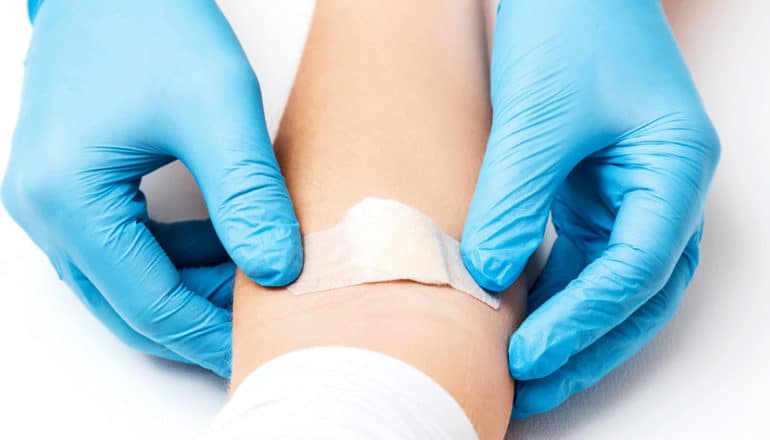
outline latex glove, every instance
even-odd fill
[[[519,381],[513,417],[519,418],[551,409],[576,392],[586,389],[639,350],[672,316],[696,266],[704,200],[719,157],[719,140],[706,114],[658,1],[644,0],[566,0],[555,3],[536,0],[503,0],[498,11],[491,68],[492,131],[462,239],[462,253],[466,266],[481,286],[499,292],[511,285],[542,240],[550,209],[558,237],[546,266],[529,297],[529,315],[510,340],[509,363],[511,375]]]
[[[128,345],[153,355],[198,364],[226,378],[230,373],[232,264],[213,266],[227,260],[227,254],[255,281],[267,286],[286,285],[298,275],[303,261],[298,224],[268,137],[257,79],[225,18],[213,0],[79,0],[45,0],[37,15],[28,55],[21,109],[2,195],[9,213],[47,254],[61,277],[72,287],[85,305]],[[202,190],[213,224],[202,221],[160,226],[148,221],[145,199],[139,189],[141,177],[178,157],[191,171]]]

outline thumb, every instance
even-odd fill
[[[524,20],[517,2],[501,2],[494,31],[490,76],[490,99],[493,111],[492,127],[476,190],[468,213],[460,250],[466,267],[481,286],[492,291],[502,291],[513,283],[531,255],[541,243],[552,198],[557,188],[574,166],[594,148],[609,144],[608,133],[600,129],[590,89],[577,82],[571,60],[560,49],[563,42],[553,38],[554,32],[532,28],[530,20]],[[547,9],[535,7],[531,12],[538,15],[548,13]]]
[[[497,292],[507,289],[517,278],[531,255],[542,242],[551,202],[557,187],[564,179],[576,161],[561,156],[565,153],[570,153],[570,149],[549,141],[549,129],[547,124],[536,124],[523,128],[511,128],[516,122],[496,114],[476,189],[469,210],[462,237],[461,252],[465,265],[476,281],[485,289]]]
[[[300,273],[303,257],[299,225],[267,132],[261,106],[250,99],[246,108],[228,107],[226,118],[218,117],[206,125],[206,132],[197,136],[190,148],[179,153],[180,158],[190,170],[200,187],[217,234],[229,255],[245,274],[259,284],[267,286],[281,286],[291,283]]]

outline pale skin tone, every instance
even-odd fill
[[[490,125],[487,12],[480,2],[471,0],[362,2],[355,0],[319,0],[307,44],[274,146],[304,235],[334,226],[349,207],[370,196],[399,200],[427,214],[446,233],[459,239],[481,163]],[[499,311],[450,287],[429,286],[406,281],[369,284],[298,296],[281,289],[265,289],[238,273],[234,291],[232,380],[233,390],[256,367],[281,354],[312,346],[348,346],[370,349],[401,359],[429,375],[450,393],[464,409],[482,440],[503,438],[513,402],[514,384],[507,370],[507,340],[523,317],[525,294],[520,282],[504,293]]]

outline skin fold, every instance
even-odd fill
[[[488,13],[480,3],[471,0],[363,2],[350,0],[318,1],[307,44],[274,146],[304,235],[337,224],[346,210],[367,196],[396,199],[430,216],[443,231],[459,239],[480,168],[491,121],[488,76]],[[507,342],[525,311],[525,292],[520,281],[503,294],[503,303],[497,311],[468,295],[447,287],[429,286],[406,281],[362,285],[296,296],[281,288],[261,287],[239,272],[234,287],[232,385],[234,390],[253,369],[276,356],[306,347],[336,345],[366,348],[401,359],[429,375],[448,391],[464,409],[482,439],[502,439],[508,424],[515,387],[507,369]]]

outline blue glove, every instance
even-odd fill
[[[464,262],[478,283],[491,291],[502,291],[512,284],[542,239],[550,210],[558,237],[545,267],[529,296],[528,316],[509,342],[509,365],[512,376],[519,380],[513,418],[521,418],[556,407],[572,394],[591,386],[637,351],[672,317],[697,264],[704,200],[719,157],[719,143],[667,23],[659,0],[566,0],[556,3],[537,0],[503,0],[498,10],[491,69],[492,129],[478,184],[467,219],[461,247]]]
[[[62,279],[68,283],[83,302],[110,330],[132,347],[157,356],[197,364],[226,377],[230,375],[232,263],[226,263],[228,254],[257,283],[272,286],[288,284],[298,275],[303,261],[298,224],[266,130],[258,82],[233,32],[213,0],[79,0],[46,0],[38,11],[28,56],[21,108],[2,195],[8,211],[50,259]],[[178,158],[189,168],[202,190],[212,220],[161,225],[150,221],[139,185],[142,176]]]

